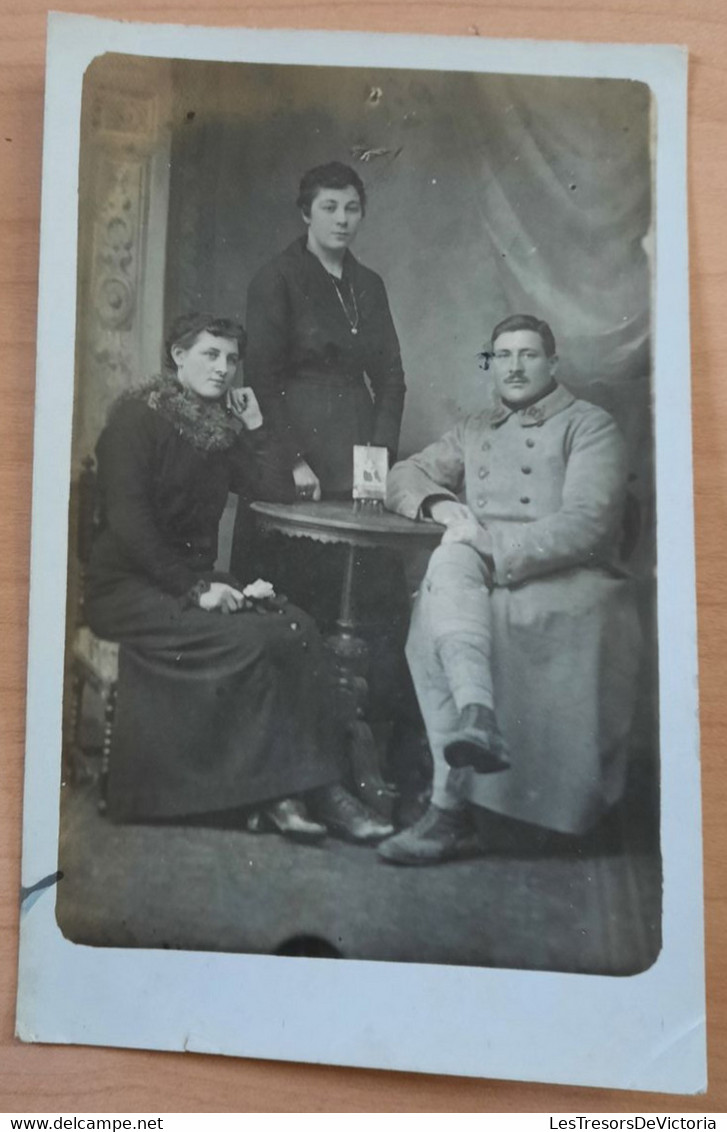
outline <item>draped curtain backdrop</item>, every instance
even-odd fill
[[[247,283],[259,266],[304,230],[294,205],[299,177],[310,166],[336,158],[355,166],[368,187],[369,209],[353,252],[384,277],[402,346],[408,389],[400,454],[405,455],[440,435],[460,414],[479,408],[491,385],[479,356],[496,321],[514,312],[531,312],[551,322],[558,344],[561,379],[577,393],[611,410],[624,428],[630,448],[634,492],[648,518],[652,501],[650,406],[650,218],[651,214],[650,95],[644,84],[611,80],[177,62],[176,67],[168,243],[166,315],[201,307],[243,317]]]

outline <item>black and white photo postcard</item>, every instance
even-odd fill
[[[22,901],[17,1032],[23,1041],[118,1046],[681,1093],[706,1088],[699,759],[691,454],[686,178],[686,55],[682,48],[142,25],[51,14],[48,35],[36,403]]]

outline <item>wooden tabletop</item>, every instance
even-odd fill
[[[686,44],[690,51],[690,189],[693,422],[694,428],[708,968],[709,1092],[695,1098],[286,1064],[191,1054],[21,1044],[13,1038],[20,860],[34,373],[46,5],[34,0],[0,0],[0,225],[2,288],[0,294],[2,411],[0,415],[1,539],[0,576],[2,771],[0,807],[0,1110],[50,1113],[218,1111],[555,1112],[723,1112],[727,1106],[727,933],[724,861],[727,854],[727,695],[727,575],[724,564],[727,553],[727,383],[723,369],[727,350],[727,279],[723,253],[727,242],[727,7],[723,0],[438,0],[304,0],[292,5],[282,0],[212,0],[206,5],[167,0],[56,0],[53,9],[131,20],[445,34],[614,42]]]
[[[351,546],[377,548],[400,549],[408,545],[436,545],[441,538],[443,527],[431,522],[415,522],[372,505],[347,501],[323,501],[286,504],[267,502],[255,502],[250,505],[266,530],[274,530],[291,537],[306,537],[321,542],[344,543]]]

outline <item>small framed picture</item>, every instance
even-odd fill
[[[355,445],[353,449],[353,500],[373,500],[383,502],[385,498],[386,481],[389,468],[388,451],[385,447],[379,447],[368,445]]]

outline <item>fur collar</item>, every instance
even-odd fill
[[[205,401],[178,383],[174,376],[160,375],[123,393],[115,405],[131,399],[140,401],[169,421],[196,449],[206,452],[224,451],[233,446],[242,429],[241,422],[226,411],[221,401]]]

